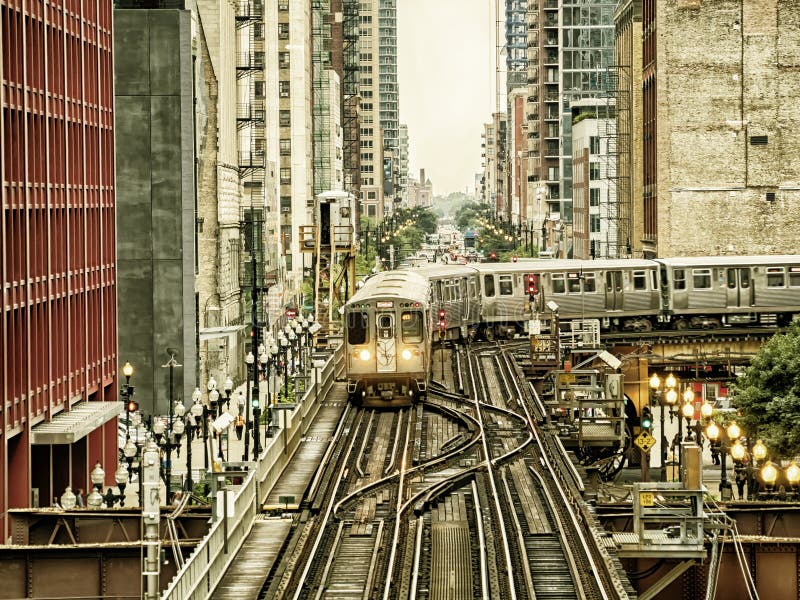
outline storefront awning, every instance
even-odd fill
[[[69,411],[65,410],[57,414],[51,421],[41,423],[33,427],[31,431],[31,444],[71,444],[85,437],[92,431],[102,426],[119,414],[123,406],[121,402],[105,402],[97,401],[89,402],[83,401],[73,405]]]

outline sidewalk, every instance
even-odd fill
[[[209,425],[208,440],[204,441],[202,427],[196,429],[191,444],[191,477],[194,484],[201,482],[205,470],[213,470],[215,460],[224,471],[226,464],[254,461],[254,445],[253,432],[249,431],[248,450],[249,456],[245,456],[245,430],[239,440],[232,424],[220,437],[215,436]],[[188,467],[187,443],[189,438],[188,431],[181,437],[180,448],[173,449],[171,453],[171,475],[173,482],[173,491],[179,486],[184,490]],[[125,506],[130,507],[139,506],[139,476],[134,462],[133,477],[125,489]],[[247,382],[240,385],[231,394],[231,407],[223,406],[223,410],[234,416],[238,414],[236,399],[241,391],[247,399]],[[261,420],[266,419],[267,391],[266,382],[261,382],[259,395],[262,408]],[[271,438],[266,437],[268,428],[266,423],[261,423],[259,433],[260,443],[262,451],[271,443]],[[282,432],[279,411],[272,411],[273,437],[277,437]],[[161,487],[162,504],[166,504],[166,487],[162,476]],[[103,492],[109,487],[116,487],[105,484]],[[282,386],[282,381],[277,383],[278,389]],[[113,477],[113,471],[106,476]],[[275,402],[275,392],[271,399]],[[251,422],[253,417],[251,411],[250,416]],[[245,417],[247,412],[245,403]]]

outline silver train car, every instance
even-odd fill
[[[553,307],[557,306],[559,320],[598,319],[602,330],[700,329],[739,325],[783,325],[800,316],[800,255],[779,256],[709,257],[583,261],[536,259],[515,262],[423,267],[380,273],[370,278],[344,307],[348,391],[352,401],[370,406],[393,407],[407,405],[426,392],[432,340],[496,339],[524,332],[525,323],[536,316],[546,328],[552,325]]]
[[[345,363],[349,399],[356,404],[373,407],[388,408],[410,405],[415,397],[425,394],[430,361],[433,316],[430,306],[431,285],[428,279],[419,273],[406,270],[382,272],[367,280],[362,288],[348,300],[344,307]]]

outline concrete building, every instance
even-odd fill
[[[795,66],[800,62],[800,3],[796,0],[726,0],[712,3],[689,0],[670,2],[647,0],[643,1],[643,98],[645,255],[669,256],[735,253],[796,253],[800,192],[800,111],[795,91],[800,85],[800,73]]]
[[[380,61],[380,6],[383,0],[371,0],[360,4],[359,16],[360,24],[359,33],[360,95],[361,99],[359,116],[360,132],[361,204],[361,215],[379,221],[384,217],[383,169],[384,158],[383,147],[383,132],[381,124]]]
[[[343,135],[341,123],[342,92],[339,76],[332,67],[331,58],[331,21],[330,0],[322,0],[313,5],[312,12],[313,28],[312,33],[313,55],[313,138],[314,160],[313,164],[314,192],[315,197],[322,192],[331,190],[342,191],[344,185],[343,162]]]
[[[118,9],[114,11],[115,74],[117,189],[117,275],[119,290],[119,350],[121,360],[128,361],[135,367],[136,396],[143,411],[149,414],[166,414],[169,402],[169,369],[161,368],[169,359],[168,346],[177,350],[176,360],[184,366],[177,370],[174,398],[189,398],[196,384],[197,372],[197,343],[195,285],[195,232],[196,226],[191,19],[189,10],[157,9]]]
[[[342,94],[341,109],[344,182],[344,189],[360,199],[360,165],[360,137],[359,114],[360,97],[359,46],[359,0],[330,0],[331,65],[338,75]],[[359,219],[355,218],[355,223],[358,228]],[[357,211],[360,207],[358,201],[355,206]]]
[[[401,202],[407,206],[408,202],[408,193],[409,161],[409,143],[408,126],[404,124],[400,124],[399,129],[399,181]]]
[[[514,226],[522,226],[524,221],[527,226],[528,216],[527,201],[528,197],[527,172],[528,165],[527,154],[527,137],[526,100],[528,93],[527,87],[520,87],[509,91],[508,98],[509,111],[508,116],[509,122],[508,133],[510,137],[508,141],[509,147],[509,187],[510,217]]]
[[[0,458],[0,538],[5,544],[10,535],[9,509],[49,505],[67,486],[89,488],[89,474],[98,458],[106,471],[106,483],[112,482],[116,464],[118,388],[116,253],[115,244],[114,104],[112,70],[112,15],[110,3],[94,2],[71,6],[57,0],[48,4],[2,2],[2,61],[0,69],[3,84],[0,146],[2,179],[0,251],[3,297],[0,324],[0,392],[2,399]]]
[[[576,101],[572,103],[573,199],[573,258],[579,259],[602,258],[618,258],[618,220],[616,216],[616,184],[615,173],[609,170],[615,168],[615,163],[607,160],[610,138],[609,129],[616,127],[615,113],[605,113],[608,107],[607,102],[589,99]]]
[[[423,207],[432,207],[433,191],[432,184],[429,178],[426,177],[425,169],[420,169],[420,175],[418,180],[410,176],[408,179],[408,208]]]
[[[286,269],[284,300],[289,303],[299,292],[303,275],[303,260],[299,246],[299,227],[312,224],[313,198],[313,133],[311,3],[306,0],[281,0],[277,5],[277,39],[268,39],[268,87],[274,83],[278,91],[279,120],[278,143],[279,150],[278,171],[281,246],[283,250]],[[277,51],[277,81],[270,80],[269,61],[274,60]],[[268,10],[273,11],[274,3],[267,2]],[[267,15],[268,24],[273,12]]]
[[[233,4],[218,0],[197,0],[194,31],[196,95],[198,207],[198,267],[197,280],[201,369],[198,384],[202,390],[211,376],[223,381],[229,376],[236,382],[244,380],[248,372],[244,359],[250,347],[252,321],[251,290],[254,276],[262,287],[266,273],[270,273],[270,282],[277,282],[279,269],[273,215],[275,162],[268,159],[265,123],[267,98],[265,74],[265,13],[260,0],[250,0]],[[257,325],[266,326],[265,302],[260,297],[257,309]],[[252,257],[257,258],[254,273]]]
[[[617,109],[616,136],[616,193],[618,205],[620,229],[619,233],[620,243],[631,249],[626,253],[632,257],[642,257],[643,233],[642,136],[642,0],[626,0],[619,4],[614,16],[615,24],[616,105]]]

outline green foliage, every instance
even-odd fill
[[[762,346],[759,352],[752,360],[746,372],[734,385],[734,401],[740,413],[740,423],[751,436],[761,438],[775,457],[792,457],[800,453],[800,429],[796,426],[800,418],[800,322],[793,322],[785,334],[775,336]]]
[[[597,116],[595,112],[591,111],[584,111],[577,115],[573,118],[572,123],[574,125],[578,123],[587,118],[594,118]]]

